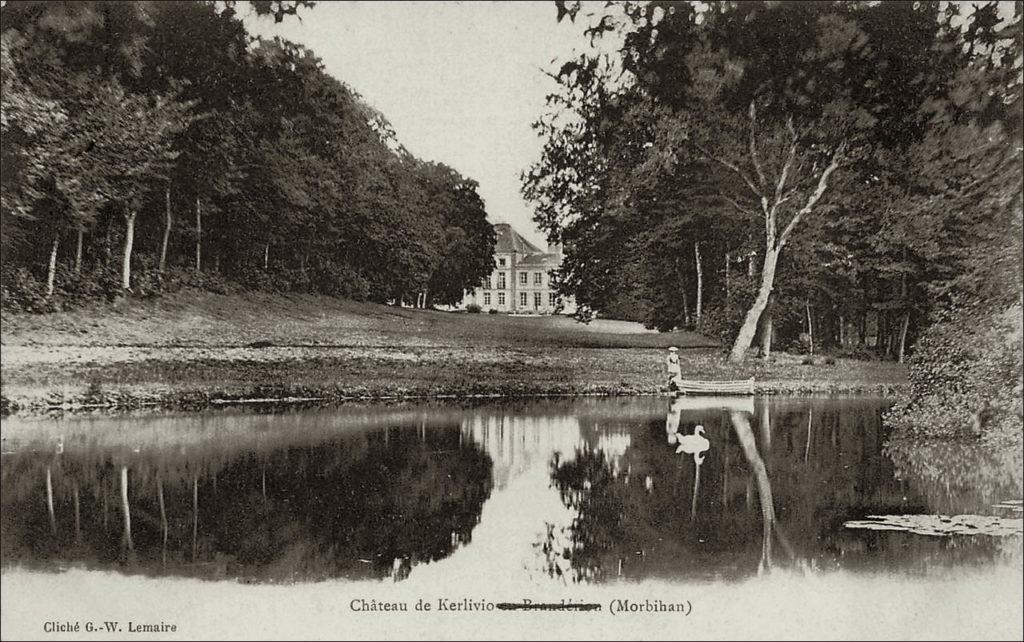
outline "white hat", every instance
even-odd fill
[[[669,346],[668,350],[674,352],[678,351],[678,348],[674,346],[670,347]]]

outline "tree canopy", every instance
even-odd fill
[[[557,64],[551,75],[559,84],[534,127],[544,143],[540,158],[523,174],[523,194],[535,204],[537,225],[565,243],[566,260],[559,282],[586,313],[621,315],[625,310],[649,326],[665,330],[689,326],[718,335],[731,346],[731,360],[742,360],[758,335],[762,354],[768,356],[773,337],[785,346],[813,350],[815,346],[903,360],[939,317],[962,297],[982,317],[1020,302],[1020,248],[1005,240],[1020,237],[1022,20],[1020,2],[1011,18],[996,4],[815,2],[621,2],[587,13],[579,3],[558,3],[557,19],[577,21],[596,44],[593,51]]]
[[[341,81],[330,76],[315,53],[297,43],[251,37],[241,19],[242,8],[281,22],[308,9],[313,2],[266,2],[73,3],[13,2],[3,6],[3,157],[2,226],[4,303],[45,310],[97,295],[151,294],[184,284],[221,289],[235,284],[276,290],[317,292],[382,302],[412,301],[424,292],[428,301],[452,303],[490,271],[494,239],[476,183],[446,166],[417,159],[401,146],[386,118]],[[50,287],[39,297],[41,279],[45,275]]]

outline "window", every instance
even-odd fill
[[[520,301],[520,303],[519,301],[520,306],[525,308],[527,305],[527,293],[523,292],[521,292],[519,297]]]
[[[541,272],[538,272],[534,273],[534,284],[537,285],[542,285],[543,281],[543,273]]]
[[[499,267],[505,267],[506,265],[506,258],[500,258],[499,257],[498,262]]]
[[[528,273],[524,272],[520,272],[519,275],[519,281],[520,285],[527,285],[528,283]]]
[[[498,282],[497,289],[502,290],[506,289],[506,274],[503,272],[498,272]]]
[[[539,292],[535,292],[534,295],[534,307],[535,309],[539,309],[541,305],[541,299],[542,301],[541,293]]]
[[[549,293],[549,306],[551,307],[555,307],[557,302],[557,295],[554,293]]]
[[[491,279],[490,275],[484,279],[483,284],[483,289],[486,290],[490,290],[492,285]]]
[[[506,302],[505,299],[505,293],[503,292],[498,292],[498,305],[500,306],[504,306]]]
[[[488,307],[491,303],[491,296],[490,292],[485,292],[483,297],[484,305],[488,305]]]

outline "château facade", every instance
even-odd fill
[[[475,304],[485,313],[491,310],[504,313],[541,314],[563,313],[568,314],[575,312],[575,303],[571,297],[563,297],[556,293],[551,283],[551,272],[561,267],[562,254],[560,246],[552,246],[545,252],[527,240],[506,223],[494,224],[496,235],[494,271],[476,288],[465,293],[460,309]]]

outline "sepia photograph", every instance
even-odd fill
[[[656,640],[1024,640],[1024,1],[658,1],[0,0],[0,640]]]

